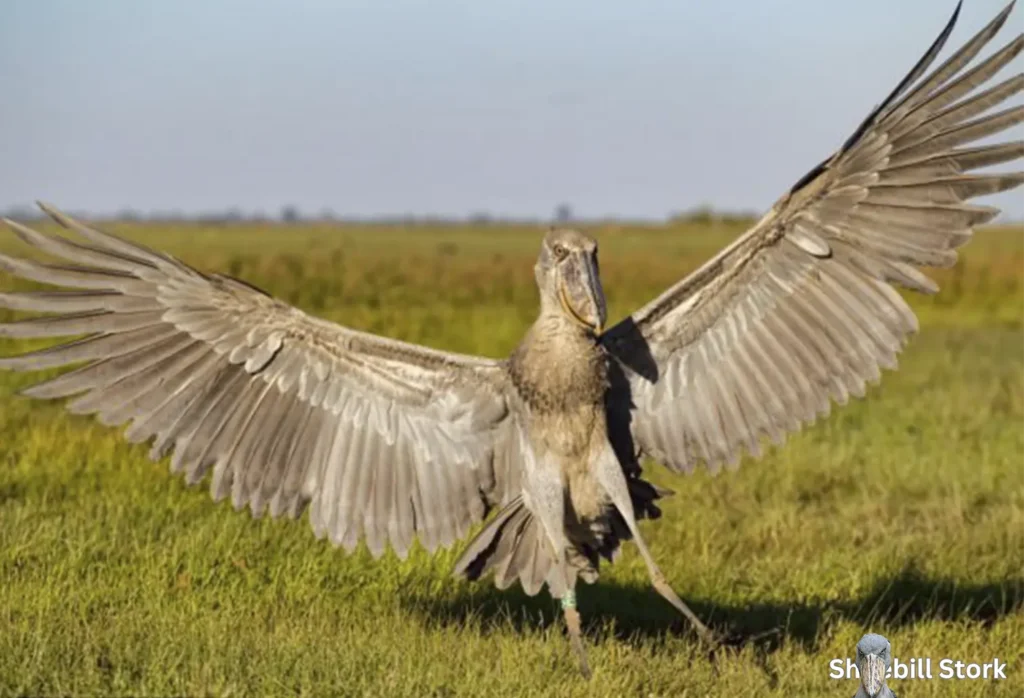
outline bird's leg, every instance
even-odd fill
[[[609,445],[596,459],[596,473],[599,481],[622,516],[634,540],[648,569],[652,583],[656,591],[686,617],[700,637],[711,644],[719,644],[716,636],[676,594],[654,560],[641,535],[636,521],[628,485],[617,457]]]
[[[581,673],[588,680],[592,675],[582,637],[581,624],[581,617],[576,606],[575,589],[567,587],[561,599],[561,603],[571,645],[577,656]]]
[[[588,680],[592,675],[583,641],[580,614],[577,609],[575,589],[575,580],[571,581],[568,569],[567,540],[563,531],[559,537],[561,546],[555,556],[560,589],[550,589],[553,595],[561,591],[561,605],[571,645],[577,657],[581,674]]]
[[[569,543],[565,530],[565,489],[560,464],[546,459],[539,459],[530,463],[526,471],[526,492],[524,500],[530,510],[539,520],[550,545],[556,573],[548,577],[549,591],[556,598],[560,597],[564,616],[571,644],[578,658],[581,672],[585,678],[590,678],[591,672],[583,642],[580,615],[576,607],[575,584],[570,582],[567,554]]]
[[[714,644],[718,642],[714,632],[701,622],[694,612],[681,600],[669,584],[654,559],[642,538],[632,518],[624,515],[634,540],[647,566],[652,583],[656,591],[686,617],[700,637],[707,642]]]

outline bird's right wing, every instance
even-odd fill
[[[676,470],[686,471],[702,460],[711,468],[738,461],[742,448],[758,455],[763,435],[777,441],[829,411],[832,399],[842,405],[850,395],[862,395],[867,381],[878,379],[881,367],[895,368],[896,356],[918,324],[912,311],[890,283],[932,293],[937,287],[918,267],[947,267],[956,262],[956,248],[970,239],[972,227],[990,220],[999,209],[968,204],[970,198],[1010,189],[1024,182],[1022,173],[970,172],[978,168],[1019,160],[1024,154],[1022,141],[962,147],[1022,123],[1024,106],[986,113],[1023,90],[1024,76],[1019,73],[982,91],[978,90],[1022,52],[1024,37],[1020,35],[969,70],[968,65],[1006,22],[1012,3],[941,66],[922,78],[952,30],[956,13],[918,64],[833,156],[807,174],[756,225],[707,263],[601,337],[627,378],[613,384],[612,413],[622,415],[618,438]]]
[[[0,293],[0,308],[56,314],[0,325],[0,337],[26,338],[88,335],[84,339],[0,360],[0,368],[31,371],[85,362],[84,366],[23,391],[36,399],[78,396],[67,406],[74,413],[96,413],[109,426],[131,422],[125,436],[134,443],[155,437],[151,458],[174,452],[171,467],[196,483],[214,465],[211,492],[217,500],[230,493],[235,507],[297,516],[310,501],[314,531],[351,550],[363,536],[372,552],[380,555],[387,541],[403,556],[416,534],[428,549],[458,541],[492,507],[518,495],[514,425],[506,400],[504,364],[497,361],[442,352],[362,333],[314,318],[233,278],[205,275],[168,256],[85,226],[45,206],[55,221],[79,234],[83,242],[37,232],[12,221],[5,221],[27,244],[72,264],[48,264],[0,255],[0,270],[31,281],[74,289]]]

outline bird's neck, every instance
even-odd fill
[[[607,362],[605,353],[593,334],[558,311],[543,310],[511,357],[510,366],[512,377],[523,399],[535,410],[544,411],[563,409],[576,405],[602,403],[607,385]]]

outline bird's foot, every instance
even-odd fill
[[[679,597],[661,574],[654,574],[652,578],[653,585],[656,591],[686,617],[694,630],[702,641],[714,647],[721,645],[725,640],[703,623],[696,615]]]
[[[590,679],[592,675],[582,637],[580,614],[576,608],[574,591],[568,590],[562,600],[563,611],[571,645],[578,659],[580,671],[585,679]]]

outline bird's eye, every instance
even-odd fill
[[[567,248],[561,244],[556,244],[552,246],[552,251],[555,256],[557,260],[562,261],[561,260],[565,259],[568,254]]]

